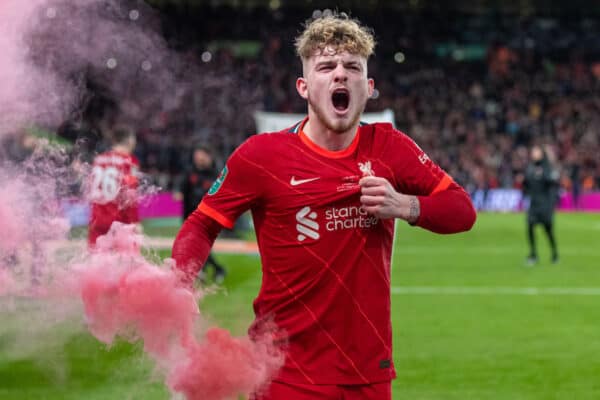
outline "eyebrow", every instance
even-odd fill
[[[362,64],[360,62],[356,61],[348,61],[343,63],[345,64],[343,65],[348,66],[357,66],[362,69]]]
[[[336,60],[324,60],[316,63],[316,67],[327,66],[335,65],[339,62]],[[342,64],[347,67],[351,66],[352,67],[356,66],[362,69],[362,64],[358,61],[355,60],[345,61],[342,60]]]
[[[333,60],[323,60],[325,61],[320,61],[316,63],[316,65],[317,67],[322,66],[326,66],[330,65],[337,64],[337,61]]]

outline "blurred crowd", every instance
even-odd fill
[[[375,79],[377,92],[367,105],[367,111],[393,110],[397,128],[414,138],[429,155],[470,191],[492,188],[521,188],[529,147],[535,144],[542,145],[561,172],[562,188],[584,191],[600,190],[600,40],[600,18],[587,16],[522,16],[491,13],[467,14],[406,13],[383,9],[353,15],[374,29],[378,43],[376,53],[369,65],[369,74]],[[253,115],[256,110],[304,113],[307,106],[295,91],[295,80],[301,73],[300,64],[294,53],[293,41],[305,19],[324,11],[303,9],[251,9],[205,8],[189,10],[172,6],[163,10],[163,28],[171,46],[196,68],[179,105],[154,117],[149,125],[138,127],[138,146],[136,152],[143,170],[152,176],[156,184],[167,190],[172,190],[191,162],[192,143],[207,143],[215,150],[218,163],[222,164],[235,147],[256,131]]]
[[[394,110],[397,127],[412,137],[453,176],[470,190],[493,188],[520,188],[530,145],[541,144],[561,171],[563,188],[590,191],[600,189],[600,44],[600,18],[519,17],[512,15],[462,15],[451,18],[436,14],[412,15],[384,11],[358,16],[374,29],[378,40],[377,53],[368,67],[376,82],[377,94],[367,105],[367,111]],[[169,136],[159,132],[146,134],[139,150],[142,166],[155,175],[163,187],[168,187],[186,165],[190,139],[208,142],[216,149],[222,162],[235,147],[256,131],[252,113],[257,110],[304,113],[307,106],[295,91],[295,79],[301,73],[292,42],[307,11],[258,10],[243,12],[209,8],[200,18],[203,24],[184,23],[169,33],[174,44],[193,44],[184,48],[188,57],[194,58],[200,69],[192,95],[180,111],[164,117],[174,119]],[[254,41],[259,44],[255,53],[239,48],[245,44],[237,41]]]

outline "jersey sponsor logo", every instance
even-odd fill
[[[293,186],[297,186],[300,185],[320,179],[320,177],[311,178],[305,179],[296,179],[295,175],[294,177],[293,175],[289,183]]]
[[[325,222],[324,226],[325,230],[331,232],[349,229],[369,229],[378,224],[379,219],[372,215],[368,214],[362,206],[349,206],[345,207],[332,207],[325,210]],[[309,238],[316,240],[320,238],[320,226],[317,221],[318,213],[307,206],[296,213],[296,229],[298,233],[297,240],[302,242]]]
[[[297,240],[301,242],[309,238],[316,240],[320,238],[319,232],[319,225],[317,221],[317,213],[311,210],[309,206],[303,208],[296,213],[296,222],[297,220],[296,228],[298,232]]]
[[[218,192],[226,178],[228,173],[228,169],[226,165],[219,175],[210,188],[208,192],[208,195],[213,195]]]
[[[375,175],[372,169],[371,161],[368,161],[364,162],[360,162],[358,163],[359,169],[364,177],[367,176],[375,176]]]
[[[326,218],[325,229],[328,231],[334,231],[348,229],[357,229],[355,228],[368,229],[378,224],[379,220],[378,218],[372,215],[368,214],[364,207],[360,206],[349,206],[345,207],[331,207],[325,211],[325,220]]]

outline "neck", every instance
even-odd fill
[[[121,145],[114,145],[112,148],[113,151],[121,153],[130,154],[131,152],[127,146]]]
[[[313,143],[322,148],[331,151],[340,151],[345,149],[351,144],[355,137],[359,125],[358,121],[347,130],[343,132],[334,131],[328,128],[320,121],[316,115],[309,113],[309,118],[303,128],[304,132]]]

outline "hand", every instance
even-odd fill
[[[364,209],[370,214],[382,219],[397,218],[403,219],[411,223],[415,223],[418,219],[420,212],[419,201],[415,196],[407,195],[397,192],[387,179],[379,177],[368,176],[362,178],[359,182],[361,189],[361,195],[360,200]]]

